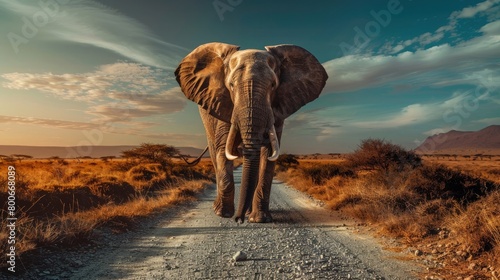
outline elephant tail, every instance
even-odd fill
[[[190,162],[190,161],[186,160],[188,159],[183,155],[179,154],[179,157],[185,161],[187,165],[192,166],[194,166],[198,164],[201,160],[201,159],[205,154],[208,150],[208,145],[204,150],[200,156],[194,160]]]

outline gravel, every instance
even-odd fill
[[[416,279],[419,267],[412,263],[399,261],[403,255],[382,250],[383,243],[391,240],[376,239],[366,234],[357,233],[356,223],[324,209],[315,201],[303,194],[279,182],[274,182],[271,198],[271,209],[275,222],[266,224],[237,224],[231,219],[220,218],[213,214],[212,205],[215,194],[215,186],[209,187],[197,202],[145,219],[138,228],[125,233],[115,234],[106,229],[96,230],[93,244],[67,249],[40,249],[36,256],[22,261],[26,271],[22,275],[24,279],[214,279]],[[241,172],[235,171],[235,177],[239,178]]]

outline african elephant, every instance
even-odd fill
[[[234,217],[236,222],[243,222],[246,214],[249,214],[249,222],[271,222],[272,218],[269,209],[269,199],[274,172],[275,162],[279,155],[279,149],[284,121],[289,116],[319,96],[328,77],[324,68],[313,55],[303,48],[292,45],[282,45],[266,47],[266,51],[260,50],[239,50],[238,46],[222,43],[207,43],[196,48],[182,60],[175,72],[177,81],[186,97],[199,105],[199,112],[206,131],[209,150],[216,174],[217,196],[214,202],[214,210],[217,215],[224,217]],[[233,159],[243,156],[242,178],[238,209],[235,216],[234,196]]]

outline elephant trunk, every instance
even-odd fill
[[[259,167],[260,159],[260,148],[254,147],[245,147],[244,150],[242,175],[238,208],[235,217],[235,221],[243,224],[245,215],[247,211],[251,206],[256,186],[258,182],[260,165]]]
[[[264,88],[250,80],[242,84],[240,90],[244,93],[233,111],[232,125],[228,134],[225,153],[227,157],[230,161],[238,157],[233,154],[234,148],[234,141],[239,132],[243,145],[243,168],[239,203],[235,218],[236,222],[243,222],[247,210],[251,207],[254,194],[259,179],[261,156],[261,148],[264,146],[271,147],[271,154],[265,155],[269,160],[274,161],[279,157],[279,145],[274,124],[274,115],[270,105],[266,103],[265,92]]]

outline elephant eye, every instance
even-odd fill
[[[233,90],[234,85],[233,85],[232,81],[229,85],[230,86],[230,90]]]

